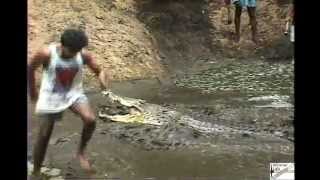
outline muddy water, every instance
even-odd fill
[[[198,143],[166,150],[147,150],[134,145],[125,138],[120,138],[112,133],[104,132],[103,128],[115,126],[113,123],[106,123],[98,120],[97,129],[88,148],[89,158],[97,172],[91,179],[105,178],[134,179],[170,179],[174,180],[183,179],[222,179],[226,180],[245,179],[269,179],[269,162],[293,162],[293,143],[283,138],[276,138],[272,137],[260,138],[242,136],[232,139],[216,138],[201,140]],[[237,91],[231,91],[212,93],[204,93],[200,89],[171,86],[173,87],[163,89],[158,80],[138,80],[128,82],[114,83],[112,91],[120,95],[148,100],[148,102],[172,107],[179,111],[195,113],[203,120],[210,121],[210,117],[202,115],[208,113],[201,111],[205,108],[212,110],[214,115],[220,115],[219,118],[226,121],[238,121],[244,124],[253,119],[259,122],[269,121],[275,124],[281,120],[286,121],[292,119],[292,108],[251,108],[256,104],[248,101],[246,95]],[[77,162],[73,159],[79,140],[82,126],[81,120],[72,113],[67,111],[62,121],[57,122],[50,142],[45,164],[47,166],[61,169],[65,178],[79,179],[89,177],[79,169]],[[100,104],[104,104],[100,94],[93,90],[88,89],[87,93],[96,112]],[[32,143],[38,128],[38,120],[33,113],[31,121]],[[271,128],[276,129],[275,125]]]

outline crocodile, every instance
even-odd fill
[[[141,131],[150,132],[158,135],[151,135],[149,132],[150,139],[155,138],[163,137],[155,144],[168,143],[168,138],[173,135],[177,136],[178,132],[187,134],[191,134],[195,137],[199,136],[212,137],[228,137],[232,136],[245,137],[250,137],[248,136],[264,138],[265,137],[276,139],[284,139],[284,133],[272,133],[264,131],[257,131],[258,128],[251,125],[247,125],[239,123],[231,123],[215,121],[207,121],[199,120],[188,114],[179,111],[172,108],[161,105],[149,103],[144,100],[120,96],[110,91],[101,93],[106,100],[106,104],[100,107],[98,114],[99,118],[104,121],[122,122],[126,124],[125,127],[118,127],[123,130],[116,132],[114,131],[113,134],[118,134],[119,139],[124,137],[137,142],[142,142],[147,140],[144,136],[148,133],[141,133]],[[114,130],[109,128],[106,131],[112,132]],[[129,133],[132,129],[132,134]],[[174,142],[172,140],[169,144]],[[155,143],[153,139],[152,142]]]

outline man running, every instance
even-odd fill
[[[240,27],[242,8],[247,7],[248,14],[250,19],[250,23],[252,32],[252,41],[255,43],[257,43],[257,29],[256,10],[256,0],[235,0],[234,3],[236,8],[235,13],[235,24],[236,38],[236,42],[239,42],[240,40]]]
[[[84,153],[86,146],[92,135],[95,129],[95,114],[91,108],[82,86],[83,67],[86,65],[91,69],[98,78],[102,86],[106,88],[108,84],[107,74],[101,70],[96,61],[88,51],[81,50],[88,45],[88,39],[86,35],[83,31],[74,29],[68,29],[63,32],[59,43],[53,43],[48,47],[36,53],[28,62],[28,79],[29,91],[31,100],[36,101],[36,113],[41,117],[40,122],[40,128],[33,152],[34,164],[33,175],[39,175],[46,152],[49,140],[56,120],[61,120],[63,112],[67,109],[71,110],[75,113],[80,116],[83,122],[83,128],[79,146],[76,156],[79,159],[81,167],[89,172],[92,172],[89,162]],[[41,66],[43,67],[42,78],[39,96],[36,88],[35,75],[35,70]]]

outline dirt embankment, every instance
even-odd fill
[[[259,36],[261,43],[258,47],[251,42],[249,21],[246,13],[243,13],[242,22],[242,35],[240,43],[234,43],[233,39],[234,25],[226,25],[225,21],[226,15],[220,0],[201,0],[197,1],[187,0],[145,0],[141,1],[129,0],[94,0],[90,1],[80,0],[59,0],[55,1],[39,0],[30,0],[28,6],[28,36],[28,57],[44,45],[54,41],[59,41],[59,36],[66,27],[80,27],[86,30],[91,41],[88,49],[94,53],[102,67],[109,69],[113,75],[114,80],[138,79],[159,76],[171,72],[185,71],[194,63],[199,60],[222,60],[226,57],[232,58],[263,57],[275,59],[285,59],[291,56],[290,44],[283,34],[284,20],[288,4],[287,0],[264,0],[258,1],[257,11]],[[87,72],[87,82],[92,78],[92,74]]]
[[[117,80],[132,79],[157,76],[161,75],[164,69],[160,63],[158,53],[153,43],[151,35],[142,23],[135,18],[135,14],[121,1],[105,0],[107,1],[97,0],[90,1],[80,0],[75,1],[71,0],[45,1],[43,0],[33,0],[29,2],[29,47],[28,56],[29,56],[44,45],[54,41],[59,41],[59,36],[64,29],[68,27],[79,27],[85,29],[88,34],[90,43],[88,49],[94,53],[99,63],[102,67],[110,70],[113,75],[113,79]],[[88,81],[93,75],[87,72]],[[127,3],[133,5],[133,2]]]
[[[170,66],[175,70],[180,69],[185,70],[198,60],[216,61],[220,61],[226,58],[233,58],[237,59],[242,58],[249,59],[247,58],[286,59],[291,58],[292,52],[292,48],[288,38],[283,35],[285,20],[288,9],[289,0],[264,0],[258,1],[257,8],[258,34],[260,41],[259,45],[255,45],[251,40],[251,27],[249,24],[249,18],[245,8],[243,10],[241,24],[241,39],[239,43],[235,43],[234,38],[234,24],[227,25],[227,12],[223,5],[221,0],[205,0],[201,1],[183,0],[169,0],[163,1],[149,0],[145,0],[144,3],[139,3],[139,12],[138,17],[147,27],[154,36],[158,43],[160,50],[162,56]],[[234,18],[235,7],[232,6],[231,11]]]

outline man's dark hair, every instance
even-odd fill
[[[85,33],[84,31],[76,29],[66,29],[61,36],[61,42],[62,46],[66,47],[73,51],[77,52],[81,50],[84,47],[88,45],[88,38]]]

